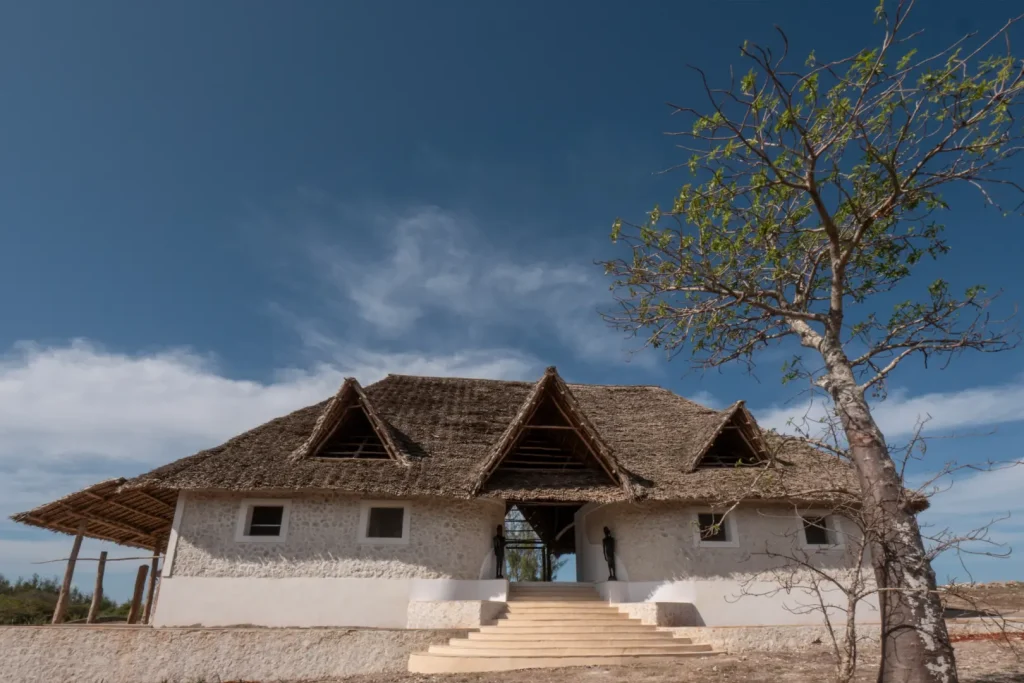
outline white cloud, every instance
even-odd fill
[[[192,442],[209,445],[277,416],[332,395],[345,375],[353,375],[368,384],[390,373],[528,378],[539,365],[523,354],[501,350],[470,350],[435,356],[410,352],[390,354],[362,349],[338,350],[338,361],[309,369],[280,371],[275,380],[267,383],[223,377],[209,359],[184,350],[137,355],[108,352],[80,340],[61,348],[22,343],[0,361],[0,460],[22,458],[27,454],[48,457],[89,454],[110,458],[143,461],[158,459],[167,451],[163,446]]]
[[[1024,488],[1024,466],[1015,466],[939,482],[942,489],[930,499],[931,507],[919,516],[925,534],[930,534],[947,529],[962,535],[985,527],[992,544],[977,542],[964,544],[964,549],[976,553],[1011,553],[1008,558],[989,557],[985,555],[971,554],[958,558],[951,549],[936,561],[936,572],[941,583],[954,578],[961,581],[970,579],[989,580],[1000,576],[1018,574],[1023,561],[1019,554],[1024,548],[1024,521],[1020,496]]]
[[[891,392],[886,400],[875,403],[872,407],[875,419],[888,439],[912,434],[919,420],[927,419],[926,432],[930,434],[948,434],[955,431],[1024,420],[1024,384],[1014,383],[1000,386],[979,387],[949,392],[940,392],[911,396],[904,390]],[[785,431],[793,431],[787,424],[791,418],[799,424],[804,418],[819,419],[825,415],[826,404],[819,399],[814,402],[772,407],[768,409],[756,411],[758,422],[763,426]]]
[[[383,237],[384,248],[372,255],[364,255],[347,243],[337,243],[322,236],[308,249],[314,271],[345,306],[352,307],[373,335],[391,340],[426,331],[436,334],[439,328],[476,338],[556,341],[587,360],[624,359],[636,342],[607,327],[598,314],[598,307],[609,302],[607,284],[590,258],[579,251],[533,259],[523,252],[512,253],[484,239],[472,219],[429,206],[397,217],[370,217],[364,221]],[[647,364],[649,355],[632,356]]]

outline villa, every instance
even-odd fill
[[[575,583],[549,585],[555,599],[581,589],[647,625],[791,625],[821,619],[799,608],[813,597],[773,585],[765,572],[779,564],[778,555],[795,552],[820,567],[858,569],[850,540],[857,531],[836,512],[838,502],[858,489],[850,466],[802,441],[761,430],[741,401],[724,410],[709,409],[659,387],[568,384],[550,367],[537,383],[392,375],[365,388],[348,378],[334,397],[263,424],[224,443],[136,477],[105,482],[14,517],[19,522],[151,550],[163,559],[149,623],[157,627],[251,625],[273,627],[479,628],[497,619],[515,590],[544,591],[545,583],[518,587],[499,577],[494,536],[514,507],[530,525],[546,557],[575,555]],[[601,544],[606,526],[614,540],[614,581]],[[540,579],[553,580],[546,561]],[[858,618],[878,620],[867,608]]]

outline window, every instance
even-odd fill
[[[243,542],[283,542],[286,538],[290,511],[291,501],[278,499],[251,499],[242,501],[239,512],[236,530],[236,541]]]
[[[409,540],[409,519],[410,507],[409,503],[392,501],[363,501],[360,510],[359,542],[365,544],[407,544]]]
[[[369,511],[367,538],[402,538],[405,508],[382,507],[372,507]]]
[[[250,513],[249,522],[247,526],[247,535],[252,536],[280,536],[284,510],[283,506],[253,506]]]
[[[806,548],[819,547],[836,547],[841,546],[837,520],[831,514],[815,513],[803,513],[799,517],[801,528],[801,545]]]
[[[710,513],[700,513],[698,516],[698,524],[702,542],[725,542],[729,541],[727,529],[723,515]]]
[[[703,547],[739,547],[735,523],[734,514],[727,516],[720,513],[704,512],[698,512],[695,519],[696,537],[696,545]]]

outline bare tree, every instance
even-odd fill
[[[752,367],[756,352],[792,336],[816,361],[806,364],[803,357],[786,369],[787,379],[805,372],[831,397],[860,485],[860,507],[874,519],[870,553],[877,585],[883,596],[883,680],[920,683],[957,681],[956,667],[929,558],[909,499],[867,399],[867,391],[883,392],[887,378],[903,362],[913,357],[946,361],[965,350],[1002,351],[1017,345],[1017,334],[991,318],[993,298],[977,285],[956,296],[944,279],[933,282],[921,297],[900,302],[887,314],[861,311],[908,279],[922,260],[948,252],[938,217],[948,208],[941,191],[955,185],[974,186],[987,206],[1017,210],[1023,189],[1005,170],[1021,148],[1022,133],[1017,119],[1024,92],[1024,65],[1010,53],[1009,32],[1016,18],[984,40],[968,36],[936,54],[919,56],[905,25],[914,1],[903,0],[889,13],[883,1],[875,11],[883,32],[879,46],[821,64],[812,53],[803,67],[791,67],[784,33],[781,55],[749,42],[740,51],[752,68],[725,88],[714,88],[698,69],[707,97],[707,108],[673,107],[693,125],[677,134],[691,157],[683,164],[693,175],[666,211],[656,207],[642,225],[616,221],[612,238],[631,247],[631,257],[605,262],[619,305],[606,319],[674,355],[689,348],[696,368],[711,368],[738,361]]]
[[[814,475],[822,485],[815,491],[790,491],[791,496],[828,495],[832,502],[828,506],[794,504],[790,509],[759,509],[759,515],[793,517],[803,522],[753,552],[752,557],[767,558],[770,566],[752,574],[742,583],[737,598],[787,595],[786,610],[799,615],[815,615],[822,622],[836,665],[835,681],[842,683],[852,681],[858,665],[858,656],[865,641],[875,643],[874,632],[861,630],[857,622],[858,615],[885,604],[886,594],[866,570],[873,546],[880,535],[881,520],[861,505],[857,490],[843,488],[842,482],[830,475],[833,469],[825,467]],[[1019,625],[1006,619],[996,605],[985,604],[978,596],[977,586],[962,560],[969,555],[1007,558],[1011,549],[991,539],[991,526],[1006,518],[995,518],[972,529],[921,528],[929,561],[945,553],[958,556],[968,580],[939,588],[936,595],[945,601],[955,596],[961,612],[977,618],[977,626],[1013,645],[1013,638],[1023,635]],[[914,487],[906,487],[917,508],[924,508],[932,497],[952,487],[955,477],[965,471],[988,472],[1024,464],[1020,461],[978,463],[963,465],[950,461]],[[907,463],[924,455],[927,440],[921,433],[922,420],[908,445],[890,451],[900,453],[896,459],[904,484]],[[832,439],[826,441],[820,437],[813,440],[844,461],[847,457],[846,449]],[[800,537],[813,529],[822,544],[814,545]],[[825,418],[832,438],[837,436],[834,421]],[[721,502],[733,507],[735,498]],[[883,553],[889,557],[896,549],[888,549]]]

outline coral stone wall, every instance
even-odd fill
[[[618,578],[636,582],[694,579],[742,578],[778,566],[782,562],[765,555],[765,551],[779,553],[804,553],[816,566],[832,568],[854,568],[857,562],[849,542],[842,548],[799,550],[802,529],[800,521],[792,508],[781,506],[742,506],[731,512],[738,542],[738,547],[718,547],[698,546],[695,536],[695,508],[670,503],[610,504],[586,516],[585,531],[587,540],[599,548],[602,527],[609,526],[615,536],[618,558],[627,575]],[[841,528],[848,534],[853,531],[849,522]]]
[[[467,631],[353,629],[164,629],[91,626],[0,627],[0,681],[6,683],[188,683],[237,680],[269,682],[307,680],[381,672],[405,672],[410,653],[426,651],[430,645],[446,643],[450,638],[464,636]]]
[[[243,495],[189,494],[184,504],[171,576],[199,577],[266,577],[440,578],[479,579],[482,565],[491,554],[491,537],[504,515],[504,506],[485,501],[465,501],[419,498],[410,500],[408,545],[373,545],[359,542],[360,498],[337,494],[307,495],[280,498],[292,500],[286,540],[279,542],[236,542],[236,526]]]

